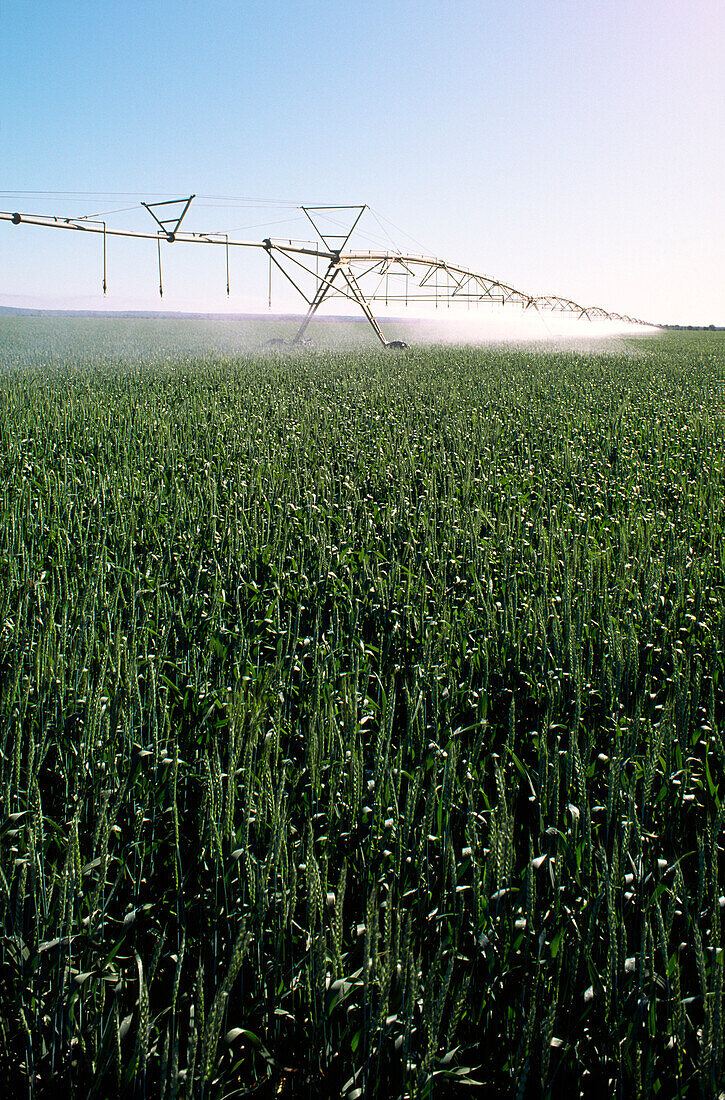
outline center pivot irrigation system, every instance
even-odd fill
[[[180,226],[195,196],[142,204],[157,225],[153,233],[111,228],[97,217],[68,218],[0,211],[0,219],[18,226],[23,224],[103,235],[103,293],[107,292],[107,237],[120,237],[156,240],[158,256],[159,292],[163,297],[162,244],[184,243],[223,246],[226,260],[226,289],[229,296],[229,249],[234,248],[262,249],[269,257],[269,296],[271,305],[271,273],[274,264],[308,305],[307,311],[291,344],[301,344],[308,325],[324,301],[342,298],[359,306],[383,346],[390,348],[405,346],[401,341],[387,341],[373,311],[372,304],[378,302],[403,304],[431,303],[437,306],[486,303],[560,312],[579,318],[645,325],[649,322],[596,307],[587,307],[557,295],[532,296],[487,276],[434,257],[401,252],[394,248],[379,250],[357,250],[348,248],[349,241],[367,206],[299,206],[314,230],[319,243],[267,237],[261,241],[231,239],[227,233],[182,232]],[[337,229],[344,217],[344,231],[330,234],[326,226],[331,220]]]

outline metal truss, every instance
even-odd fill
[[[346,247],[367,206],[301,207],[319,238],[320,244],[268,238],[261,241],[231,240],[227,234],[182,232],[178,229],[194,197],[153,204],[142,203],[160,227],[156,233],[108,228],[106,223],[87,219],[0,212],[0,221],[103,235],[104,293],[106,288],[106,260],[107,238],[115,236],[157,241],[159,263],[159,290],[163,294],[161,279],[161,244],[185,243],[219,245],[225,247],[227,291],[229,295],[229,248],[262,249],[269,255],[270,287],[272,266],[279,270],[308,306],[292,344],[299,344],[318,309],[327,300],[345,300],[360,309],[383,346],[400,346],[400,341],[388,342],[373,312],[373,303],[408,305],[423,303],[440,307],[461,304],[515,305],[520,308],[568,313],[578,318],[644,325],[648,322],[596,306],[585,307],[569,299],[553,295],[533,296],[488,276],[434,257],[404,253],[395,250],[363,251]],[[349,216],[349,223],[343,232],[332,234],[323,228],[325,218],[337,220],[342,215]],[[155,210],[173,206],[184,208],[172,218],[159,218]]]
[[[167,200],[162,202],[150,203],[140,203],[150,214],[170,243],[173,243],[182,221],[195,195],[191,195],[187,198],[176,200]],[[163,213],[170,215],[164,218],[159,217],[155,210],[161,211],[163,207]],[[172,211],[167,211],[169,207],[177,208]]]

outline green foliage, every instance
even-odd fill
[[[412,1097],[470,1095],[715,1095],[723,1076],[723,824],[725,817],[723,546],[725,409],[718,405],[725,346],[718,336],[639,339],[618,354],[470,348],[253,358],[174,348],[171,325],[163,349],[74,344],[60,326],[0,319],[0,1068],[11,1095],[222,1097],[236,1095]]]

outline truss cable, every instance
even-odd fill
[[[23,190],[14,191],[7,190],[0,190],[0,195],[12,197],[23,196],[36,196],[94,198],[104,197],[123,198],[136,198],[143,194],[156,198],[163,198],[166,193],[103,191],[99,192],[77,191]],[[295,200],[265,199],[240,196],[206,195],[200,195],[199,198],[206,200],[227,203],[237,202],[241,203],[271,206],[299,206]]]
[[[391,245],[394,252],[401,253],[401,250],[388,232],[375,211],[369,207],[368,208],[375,219],[381,230]]]
[[[293,218],[277,220],[232,227],[229,232],[234,232],[243,231],[248,229],[261,228],[265,228],[269,226],[287,224],[294,222],[302,221],[302,217]]]
[[[265,206],[269,207],[274,206],[299,208],[299,202],[287,199],[266,199],[257,197],[243,196],[217,195],[199,195],[198,197],[202,200],[231,204],[236,203],[248,205]]]
[[[81,191],[21,190],[16,191],[0,190],[0,197],[9,198],[31,197],[36,198],[63,198],[75,201],[91,199],[165,199],[167,193],[102,191],[98,192]],[[299,200],[228,195],[216,195],[198,194],[196,206],[215,204],[221,207],[232,208],[236,206],[246,208],[293,208],[298,210],[301,204]],[[306,205],[327,205],[309,203]]]
[[[428,246],[424,244],[391,221],[390,219],[381,214],[379,216],[370,206],[369,208],[376,218],[381,219],[391,225],[395,230],[414,243],[423,250],[423,252],[429,255],[433,255],[433,251]]]
[[[79,192],[23,191],[14,192],[8,191],[0,191],[0,198],[27,198],[37,200],[50,200],[61,199],[70,203],[82,203],[89,206],[89,200],[99,204],[122,199],[134,201],[134,205],[106,212],[110,214],[136,210],[142,199],[153,200],[164,198],[164,194],[154,193],[110,192]],[[103,217],[104,213],[78,216],[78,220],[82,218]]]
[[[82,221],[98,219],[110,216],[110,215],[124,212],[128,212],[137,210],[137,206],[136,205],[128,207],[118,208],[113,210],[100,212],[89,215],[83,215],[76,218],[73,220]]]

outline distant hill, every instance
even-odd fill
[[[713,324],[707,325],[673,325],[663,324],[658,327],[670,331],[713,331],[720,332],[725,331],[725,326],[717,326]]]
[[[303,315],[287,313],[274,314],[186,312],[170,311],[63,309],[43,309],[32,307],[0,306],[0,315],[46,317],[87,317],[117,319],[211,320],[247,322],[268,322],[272,323],[301,321]],[[361,315],[326,315],[315,314],[315,323],[321,322],[330,323],[341,322],[367,323],[367,319]],[[394,318],[385,318],[387,322]]]

